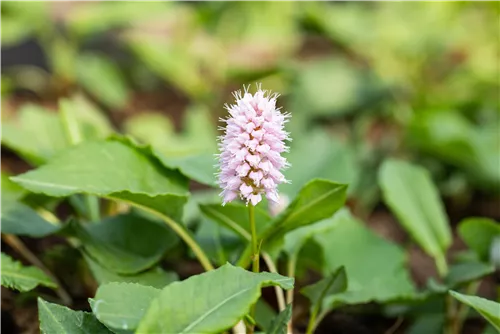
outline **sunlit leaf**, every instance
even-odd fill
[[[385,160],[379,172],[379,182],[385,202],[396,215],[403,226],[429,255],[434,257],[439,270],[443,272],[443,267],[446,263],[445,254],[451,243],[451,233],[447,217],[439,193],[427,171],[421,167],[403,161],[393,160]]]
[[[220,332],[233,326],[245,315],[260,296],[262,287],[273,285],[278,285],[285,289],[293,288],[293,279],[275,274],[265,272],[256,274],[231,265],[227,264],[217,269],[200,275],[190,277],[184,281],[171,284],[162,290],[160,294],[151,304],[138,328],[138,332],[198,333],[209,332]],[[203,303],[192,303],[193,300],[203,300]]]
[[[84,143],[62,153],[38,169],[22,174],[11,179],[30,191],[56,197],[62,197],[80,193],[96,195],[125,201],[160,213],[175,219],[180,219],[183,205],[186,201],[187,195],[187,180],[178,173],[166,168],[157,161],[146,148],[139,147],[126,140],[114,139],[108,140]]]
[[[473,308],[485,318],[492,325],[500,332],[500,304],[480,297],[461,294],[457,292],[453,291],[449,291],[450,294],[461,302],[464,303]]]

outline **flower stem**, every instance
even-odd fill
[[[256,230],[255,221],[255,209],[253,205],[249,203],[249,219],[251,231],[252,255],[252,269],[254,273],[259,273],[259,249]],[[248,329],[248,334],[254,334],[254,326],[255,325],[251,324]],[[255,313],[255,305],[253,305],[250,311],[251,318],[253,318]]]
[[[253,262],[252,266],[253,272],[258,273],[259,271],[259,253],[257,236],[255,222],[255,211],[254,206],[250,204],[249,207],[249,218],[251,230],[252,240],[251,239],[252,245],[252,262]]]

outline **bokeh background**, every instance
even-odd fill
[[[57,151],[68,145],[58,112],[68,107],[77,109],[85,136],[89,138],[105,137],[116,130],[151,144],[165,155],[193,165],[193,191],[208,189],[202,183],[213,184],[213,155],[216,151],[217,121],[226,114],[223,105],[232,101],[231,92],[249,84],[262,83],[262,87],[281,94],[278,104],[293,115],[288,127],[293,139],[288,157],[293,166],[286,174],[292,183],[280,189],[290,199],[312,177],[321,177],[349,184],[349,207],[380,235],[401,243],[409,239],[381,204],[377,178],[378,165],[388,157],[400,157],[424,166],[429,170],[445,201],[452,226],[463,217],[476,215],[500,219],[499,195],[500,191],[499,83],[500,67],[499,2],[330,3],[326,2],[89,2],[1,2],[2,172],[16,174],[43,163]],[[435,268],[423,254],[413,254],[412,271],[417,281],[423,282]]]

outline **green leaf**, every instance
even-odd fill
[[[90,258],[89,256],[85,256],[85,259],[89,266],[92,273],[98,284],[103,284],[112,282],[129,283],[136,283],[151,286],[160,289],[173,282],[179,280],[178,275],[174,272],[167,272],[158,266],[152,268],[148,270],[132,275],[121,275],[109,270]]]
[[[107,283],[99,287],[94,298],[89,300],[93,312],[99,321],[111,329],[128,330],[135,330],[152,301],[158,296],[161,290],[148,286],[131,283]]]
[[[326,297],[322,308],[327,309],[343,303],[350,304],[366,303],[371,301],[384,302],[415,297],[416,290],[405,267],[407,261],[405,252],[399,246],[388,241],[377,235],[364,226],[360,221],[356,219],[347,211],[342,210],[333,216],[335,227],[314,236],[314,240],[321,246],[325,262],[324,272],[328,273],[340,266],[345,266],[346,272],[349,279],[349,286],[346,292]]]
[[[347,185],[341,184],[326,180],[315,179],[311,181],[303,187],[297,196],[284,212],[277,217],[273,222],[262,234],[262,238],[266,242],[270,242],[279,239],[287,233],[293,230],[313,223],[332,216],[338,209],[342,207],[345,201]]]
[[[134,274],[149,268],[158,263],[168,249],[176,245],[178,238],[165,226],[133,213],[114,216],[106,219],[101,222],[94,224],[89,224],[84,227],[74,222],[69,229],[71,234],[81,240],[84,252],[94,259],[108,270],[121,274]]]
[[[473,308],[485,318],[492,325],[500,332],[500,304],[480,297],[461,294],[457,292],[453,291],[449,291],[450,294],[458,300],[467,305]]]
[[[383,163],[379,172],[379,182],[385,202],[396,215],[403,226],[418,243],[426,253],[435,258],[439,271],[443,272],[446,264],[445,253],[451,243],[451,234],[448,221],[438,191],[434,185],[430,176],[426,170],[422,168],[403,161],[389,159]]]
[[[126,104],[129,97],[129,92],[124,79],[121,74],[120,70],[115,63],[103,56],[95,54],[82,54],[77,59],[77,78],[82,87],[88,91],[100,101],[110,108],[123,108]]]
[[[2,227],[2,233],[5,233],[17,235],[25,235],[33,237],[41,237],[52,234],[59,230],[59,226],[52,224],[41,217],[37,212],[27,205],[21,202],[20,199],[27,193],[24,189],[9,179],[7,175],[2,174],[1,189],[2,187],[1,205]]]
[[[23,292],[33,290],[37,285],[42,285],[53,288],[57,287],[56,283],[52,281],[49,277],[38,268],[30,266],[23,266],[21,263],[14,260],[9,256],[2,252],[1,255],[1,285],[5,287]]]
[[[306,243],[309,240],[315,236],[315,235],[323,233],[332,229],[338,224],[339,220],[326,219],[319,222],[306,226],[297,229],[286,234],[284,239],[285,243],[283,249],[289,256],[297,256],[302,248]]]
[[[2,144],[14,151],[31,163],[37,165],[45,162],[57,152],[68,146],[62,124],[57,114],[37,105],[26,104],[17,112],[16,119],[2,120]]]
[[[185,281],[173,283],[163,289],[158,297],[153,301],[138,328],[138,332],[172,333],[208,333],[219,332],[231,327],[247,314],[251,306],[257,301],[261,294],[261,288],[272,285],[277,285],[285,289],[291,289],[293,285],[293,279],[279,275],[265,272],[256,274],[234,266],[227,264],[217,269],[200,275],[190,277]],[[204,303],[193,303],[193,300],[202,300]]]
[[[255,321],[260,328],[265,332],[269,331],[270,327],[277,316],[277,313],[274,308],[261,298],[260,297],[255,306],[255,312],[254,317]]]
[[[330,295],[338,294],[343,292],[347,289],[348,283],[345,268],[342,266],[323,279],[317,282],[302,289],[301,292],[303,294],[310,300],[312,309],[321,307],[324,298]]]
[[[283,241],[283,237],[290,231],[303,227],[332,216],[343,205],[345,201],[347,185],[341,184],[326,180],[317,179],[311,181],[306,185],[302,189],[297,196],[284,212],[277,216],[274,220],[259,236],[263,244],[262,248],[275,248]],[[245,267],[249,262],[250,256],[250,245],[248,245],[240,259],[238,265]]]
[[[481,260],[486,261],[490,261],[490,250],[492,243],[495,238],[500,236],[500,224],[488,218],[467,218],[459,223],[458,229],[458,233],[467,246],[478,254]]]
[[[40,298],[38,298],[38,308],[40,324],[40,330],[42,334],[50,334],[54,333],[63,334],[113,334],[107,328],[96,319],[92,313],[79,311],[75,311],[63,306],[47,302]]]
[[[129,119],[125,124],[126,132],[130,134],[144,142],[152,145],[153,151],[160,161],[167,167],[178,169],[185,175],[192,179],[204,184],[212,186],[216,186],[215,174],[216,170],[214,166],[217,148],[215,139],[217,135],[209,110],[201,106],[192,106],[186,110],[183,122],[183,132],[177,133],[173,124],[170,119],[160,114],[140,114]]]
[[[139,207],[152,210],[177,220],[182,217],[182,208],[187,199],[187,180],[177,172],[167,169],[156,160],[146,148],[139,147],[126,140],[111,139],[94,142],[87,142],[65,151],[55,157],[48,163],[37,169],[15,177],[11,179],[30,191],[56,197],[62,197],[80,193],[96,195],[129,202]]]
[[[251,232],[250,227],[248,207],[242,204],[231,203],[224,206],[220,204],[203,204],[199,205],[201,212],[207,217],[233,231],[245,240],[251,240]],[[268,214],[263,210],[258,207],[255,210],[255,220],[257,233],[263,232],[271,220]]]
[[[445,282],[448,287],[455,288],[460,285],[479,279],[496,271],[493,265],[480,262],[465,262],[456,264],[450,267],[449,273],[445,279]]]
[[[60,151],[68,147],[69,143],[61,120],[57,113],[37,105],[27,104],[21,107],[14,118],[2,121],[2,144],[16,152],[33,165],[40,165],[44,163]],[[64,106],[68,107],[75,115],[84,138],[87,139],[104,138],[113,131],[109,121],[89,102],[81,96],[76,96],[71,99],[64,100]]]
[[[288,322],[289,322],[292,315],[292,305],[288,304],[284,310],[280,312],[276,318],[275,318],[271,324],[269,329],[267,331],[266,329],[266,334],[287,334],[287,328]]]

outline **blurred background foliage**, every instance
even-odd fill
[[[286,173],[292,183],[281,186],[279,190],[291,200],[310,179],[318,177],[349,184],[348,205],[356,218],[342,216],[338,219],[353,221],[351,227],[334,232],[312,229],[319,237],[305,244],[298,261],[297,274],[300,279],[309,268],[321,273],[323,248],[335,259],[346,254],[377,254],[378,247],[385,249],[386,240],[370,235],[369,243],[363,236],[368,233],[359,218],[385,238],[401,244],[409,241],[382,204],[377,175],[380,166],[387,158],[398,157],[426,167],[443,196],[452,226],[463,218],[476,215],[499,220],[498,200],[500,193],[500,113],[499,98],[500,54],[499,5],[494,2],[366,2],[362,3],[314,2],[10,2],[1,3],[2,65],[2,178],[43,164],[63,149],[84,140],[104,138],[119,131],[151,146],[154,154],[166,166],[179,169],[192,180],[192,195],[184,211],[184,223],[197,227],[195,237],[216,264],[234,260],[225,250],[240,247],[238,236],[199,214],[198,203],[218,201],[214,168],[219,119],[228,115],[222,106],[233,101],[232,92],[248,84],[262,83],[263,88],[281,93],[277,104],[293,115],[287,126],[293,140],[288,158],[293,166]],[[373,264],[381,268],[400,263],[400,248],[393,247]],[[413,254],[409,257],[412,268],[420,266],[424,272],[435,270]],[[83,138],[72,138],[67,129],[78,123]],[[31,194],[30,201],[41,201],[46,206],[58,206],[45,197]],[[72,255],[50,251],[44,256],[48,259]],[[427,272],[415,278],[420,286],[430,276]],[[175,267],[180,276],[189,276],[189,270]],[[360,285],[371,273],[359,272]],[[392,252],[396,260],[386,261]],[[179,255],[171,251],[170,260]],[[373,291],[387,292],[378,286]]]
[[[221,105],[232,100],[230,92],[246,84],[261,82],[265,88],[281,93],[280,105],[293,115],[288,128],[293,139],[288,176],[294,182],[281,188],[290,197],[311,177],[322,177],[349,184],[354,207],[366,214],[380,199],[375,180],[377,167],[386,156],[401,156],[427,166],[444,195],[468,204],[475,192],[498,195],[500,183],[498,48],[498,5],[493,3],[352,3],[298,2],[179,3],[105,2],[4,2],[2,6],[2,124],[4,146],[19,153],[35,165],[41,163],[65,144],[58,116],[50,111],[62,106],[61,98],[70,98],[71,107],[81,109],[81,117],[96,137],[103,137],[118,129],[150,144],[172,165],[192,168],[191,178],[214,186],[212,154],[216,152],[216,120],[226,114]]]

